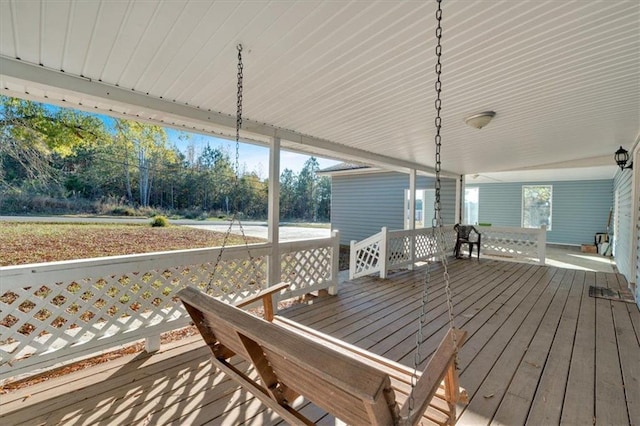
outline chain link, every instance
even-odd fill
[[[242,114],[243,92],[243,73],[242,50],[242,45],[238,44],[237,48],[238,52],[237,79],[237,102],[236,125],[236,135],[235,142],[236,140],[235,153],[235,171],[236,185],[240,174],[239,163],[239,148],[240,130],[242,126]]]
[[[223,241],[211,274],[209,283],[207,287],[207,291],[211,290],[213,285],[215,274],[221,261],[231,233],[234,224],[237,220],[243,241],[248,254],[250,263],[256,280],[260,282],[261,276],[256,266],[256,262],[251,253],[243,225],[238,215],[239,205],[239,198],[238,198],[240,178],[239,153],[240,143],[240,131],[243,122],[242,118],[243,96],[243,69],[242,52],[243,48],[241,44],[237,44],[238,53],[237,78],[237,99],[236,122],[235,149],[235,159],[234,190],[236,195],[234,198],[234,212],[230,221],[229,226],[224,236]]]
[[[455,329],[455,324],[454,311],[448,269],[448,263],[445,251],[445,238],[443,230],[443,224],[441,208],[441,157],[442,139],[441,135],[442,125],[441,111],[442,103],[441,98],[442,84],[441,80],[442,68],[441,55],[442,57],[442,47],[441,43],[442,35],[442,28],[441,24],[442,18],[441,0],[437,0],[438,6],[436,13],[437,26],[436,31],[437,45],[435,50],[437,61],[435,66],[436,80],[435,85],[436,99],[434,104],[436,112],[436,117],[434,121],[436,128],[436,133],[434,140],[436,151],[435,157],[436,159],[436,181],[435,190],[434,221],[437,225],[437,239],[439,250],[439,255],[443,269],[443,274],[448,312],[449,325],[450,329]],[[457,352],[458,346],[455,332],[452,333],[453,345],[455,349],[455,362],[457,368]]]
[[[240,139],[240,132],[243,122],[242,116],[243,110],[243,69],[242,52],[243,48],[241,43],[237,45],[238,54],[237,77],[237,101],[236,124],[235,153],[235,188],[236,192],[235,203],[235,209],[234,216],[232,220],[232,224],[237,215],[239,208],[238,194],[240,175],[239,151]],[[239,217],[237,219],[242,238],[247,251],[255,274],[257,274],[254,260],[249,249],[247,238],[243,225]]]
[[[442,102],[441,98],[442,86],[441,76],[442,70],[441,58],[442,54],[442,28],[441,24],[442,18],[441,0],[436,0],[438,7],[436,13],[437,26],[435,31],[437,42],[435,51],[437,60],[435,67],[436,81],[434,86],[436,97],[434,104],[436,115],[434,122],[436,130],[434,139],[435,147],[435,189],[434,216],[432,226],[434,231],[433,236],[439,250],[438,254],[442,262],[449,321],[450,328],[455,328],[454,315],[448,268],[448,262],[444,248],[445,240],[441,211],[441,141],[442,120],[441,115]],[[421,309],[418,322],[418,330],[416,334],[416,347],[414,355],[414,368],[411,380],[411,390],[408,402],[408,416],[406,422],[410,422],[415,403],[414,398],[414,392],[417,381],[418,368],[422,361],[421,348],[424,339],[423,330],[426,320],[426,306],[428,302],[428,292],[431,270],[431,261],[427,266],[421,300]],[[456,358],[455,362],[457,367],[457,343],[455,333],[453,333],[453,344],[456,349]]]
[[[448,269],[448,262],[444,247],[445,241],[441,208],[441,157],[442,139],[441,135],[442,125],[441,111],[442,103],[441,98],[442,84],[441,80],[442,68],[441,55],[442,57],[442,47],[441,43],[442,35],[442,28],[441,23],[442,17],[441,0],[436,0],[438,4],[438,8],[436,12],[437,27],[436,31],[437,45],[435,50],[437,61],[435,66],[436,80],[435,85],[436,99],[434,104],[436,112],[436,117],[434,121],[436,128],[436,133],[434,140],[436,151],[435,157],[436,159],[436,179],[435,192],[434,215],[434,221],[437,225],[437,238],[439,250],[439,255],[443,269],[443,274],[448,312],[449,325],[450,329],[455,329],[455,324],[454,311]],[[455,360],[456,368],[458,363],[457,352],[458,346],[455,332],[452,334],[453,344],[455,351]]]

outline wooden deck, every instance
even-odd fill
[[[469,332],[468,340],[460,353],[461,384],[469,393],[470,403],[462,409],[458,424],[573,424],[640,425],[640,313],[635,304],[591,298],[587,293],[590,285],[618,288],[627,284],[621,275],[485,260],[458,260],[451,263],[449,269],[453,291],[457,326]],[[21,390],[0,396],[0,423],[6,425],[29,424],[137,424],[229,424],[276,424],[278,417],[220,373],[213,373],[207,351],[200,339],[191,338],[166,345],[155,355],[129,356]],[[387,280],[364,278],[342,285],[339,296],[320,297],[308,305],[296,305],[284,311],[283,315],[394,360],[413,366],[417,314],[419,310],[425,271],[395,273]],[[434,269],[430,279],[425,343],[420,351],[423,364],[448,327],[442,272]],[[333,419],[311,404],[304,409],[321,424],[333,424]]]

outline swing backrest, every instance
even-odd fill
[[[241,310],[210,297],[192,288],[185,288],[178,293],[203,337],[218,359],[228,358],[234,353],[254,364],[257,369],[266,368],[277,378],[277,382],[304,396],[325,410],[332,413],[349,424],[394,424],[397,420],[397,405],[389,376],[380,370],[286,329],[265,321]],[[256,362],[256,353],[264,357],[264,362]]]

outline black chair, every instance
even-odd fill
[[[453,226],[457,234],[456,242],[454,250],[454,254],[457,259],[461,257],[460,249],[463,244],[467,244],[469,247],[469,257],[472,257],[473,249],[473,245],[477,246],[477,258],[479,259],[480,254],[481,240],[481,235],[474,226],[470,225],[465,225],[457,224]]]

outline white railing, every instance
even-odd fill
[[[0,267],[0,380],[30,374],[121,345],[144,339],[148,351],[159,349],[160,333],[188,325],[190,319],[174,294],[185,286],[193,286],[231,303],[259,291],[270,284],[286,281],[291,283],[291,288],[285,298],[308,292],[326,289],[335,294],[337,290],[339,236],[336,232],[330,238],[281,243],[276,247],[280,260],[275,279],[267,279],[267,263],[269,255],[274,252],[270,243],[245,246],[226,247],[219,262],[220,248],[197,249],[36,264]]]
[[[349,279],[379,273],[381,278],[386,278],[389,270],[405,267],[412,267],[416,262],[423,261],[438,256],[439,250],[432,228],[424,228],[413,230],[401,230],[389,231],[384,226],[380,232],[359,242],[351,241]],[[492,227],[476,227],[481,234],[482,249],[481,256],[494,256],[506,260],[513,260],[538,263],[544,266],[546,255],[546,227],[538,229],[507,227]],[[452,225],[445,225],[444,230],[444,252],[450,256],[456,241],[456,234]]]
[[[495,256],[503,259],[530,262],[535,262],[539,264],[544,265],[546,261],[546,228],[544,225],[541,229],[509,227],[476,227],[481,234],[481,242],[482,244],[481,255]]]
[[[398,230],[390,231],[384,226],[380,232],[360,242],[352,241],[350,248],[350,279],[372,274],[379,273],[381,278],[386,278],[389,269],[396,269],[404,267],[411,267],[417,262],[425,261],[435,257],[439,254],[440,250],[436,236],[432,228],[423,228],[412,230]],[[455,243],[455,233],[452,225],[444,225],[443,230],[443,250],[448,256]]]

